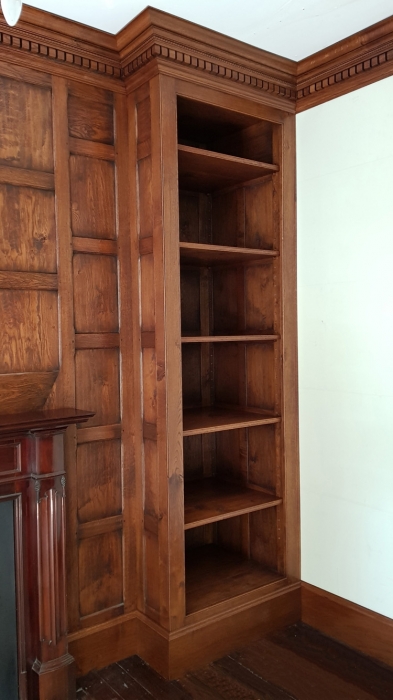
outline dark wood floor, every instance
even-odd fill
[[[176,681],[168,682],[163,679],[138,657],[134,656],[97,672],[91,673],[78,681],[77,700],[149,700],[153,698],[163,700],[370,700],[393,700],[393,669],[381,665],[327,638],[303,624],[299,624],[254,643]]]

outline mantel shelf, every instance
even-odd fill
[[[188,409],[184,410],[183,421],[183,435],[186,436],[209,433],[276,423],[280,422],[280,417],[276,416],[271,412],[258,412],[240,407],[226,408],[213,406],[199,409]]]
[[[185,530],[256,511],[275,506],[281,503],[282,499],[268,493],[239,484],[230,483],[214,478],[209,478],[190,482],[185,485]]]
[[[93,416],[94,412],[80,410],[72,408],[60,408],[60,409],[28,411],[12,414],[8,414],[0,415],[0,436],[9,434],[15,432],[31,432],[49,430],[56,428],[65,428],[70,425],[83,423]]]
[[[179,181],[180,187],[189,190],[212,192],[273,174],[280,169],[277,165],[265,163],[188,146],[178,145],[179,165]]]
[[[278,256],[278,251],[274,250],[257,249],[194,243],[184,242],[180,242],[180,259],[182,263],[199,266],[204,266],[234,264],[242,264],[257,261],[268,261]]]

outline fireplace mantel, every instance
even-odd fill
[[[68,652],[67,629],[65,550],[65,501],[66,481],[63,439],[67,426],[86,422],[93,414],[89,412],[66,408],[49,411],[38,411],[0,416],[0,504],[12,501],[14,543],[17,658],[16,663],[18,681],[16,695],[22,700],[75,700],[74,660]]]

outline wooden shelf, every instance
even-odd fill
[[[246,334],[242,335],[234,335],[212,336],[183,336],[181,340],[182,343],[208,343],[239,342],[266,342],[278,340],[280,336],[276,334]]]
[[[186,552],[186,614],[189,615],[227,600],[250,592],[276,582],[284,581],[285,577],[235,553],[224,549],[216,545],[206,545],[201,547],[192,548]]]
[[[179,184],[182,189],[211,192],[269,175],[279,170],[278,166],[216,152],[195,148],[190,146],[178,145],[179,165]]]
[[[270,260],[279,255],[278,251],[225,246],[195,243],[180,242],[180,259],[182,263],[191,265],[202,266],[244,264],[254,261],[263,261]]]
[[[186,436],[206,433],[210,433],[274,423],[278,423],[281,418],[268,411],[261,413],[248,409],[234,407],[233,409],[217,407],[210,407],[184,410],[183,419],[183,435]]]
[[[185,485],[185,530],[252,512],[282,504],[282,499],[259,490],[248,488],[244,486],[226,482],[215,478],[209,478],[190,482]]]

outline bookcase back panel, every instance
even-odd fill
[[[180,191],[179,196],[180,240],[185,242],[206,243],[229,246],[271,250],[277,248],[279,241],[277,234],[277,218],[274,184],[272,176],[267,176],[259,182],[231,189],[227,191],[212,193]]]
[[[230,155],[271,163],[272,159],[272,124],[258,119],[256,117],[199,101],[178,97],[177,105],[178,109],[178,137],[179,143]]]
[[[186,483],[195,480],[211,477],[258,487],[273,495],[282,496],[281,462],[280,458],[281,440],[280,425],[276,424],[225,431],[203,435],[188,436],[184,438],[184,475]]]

